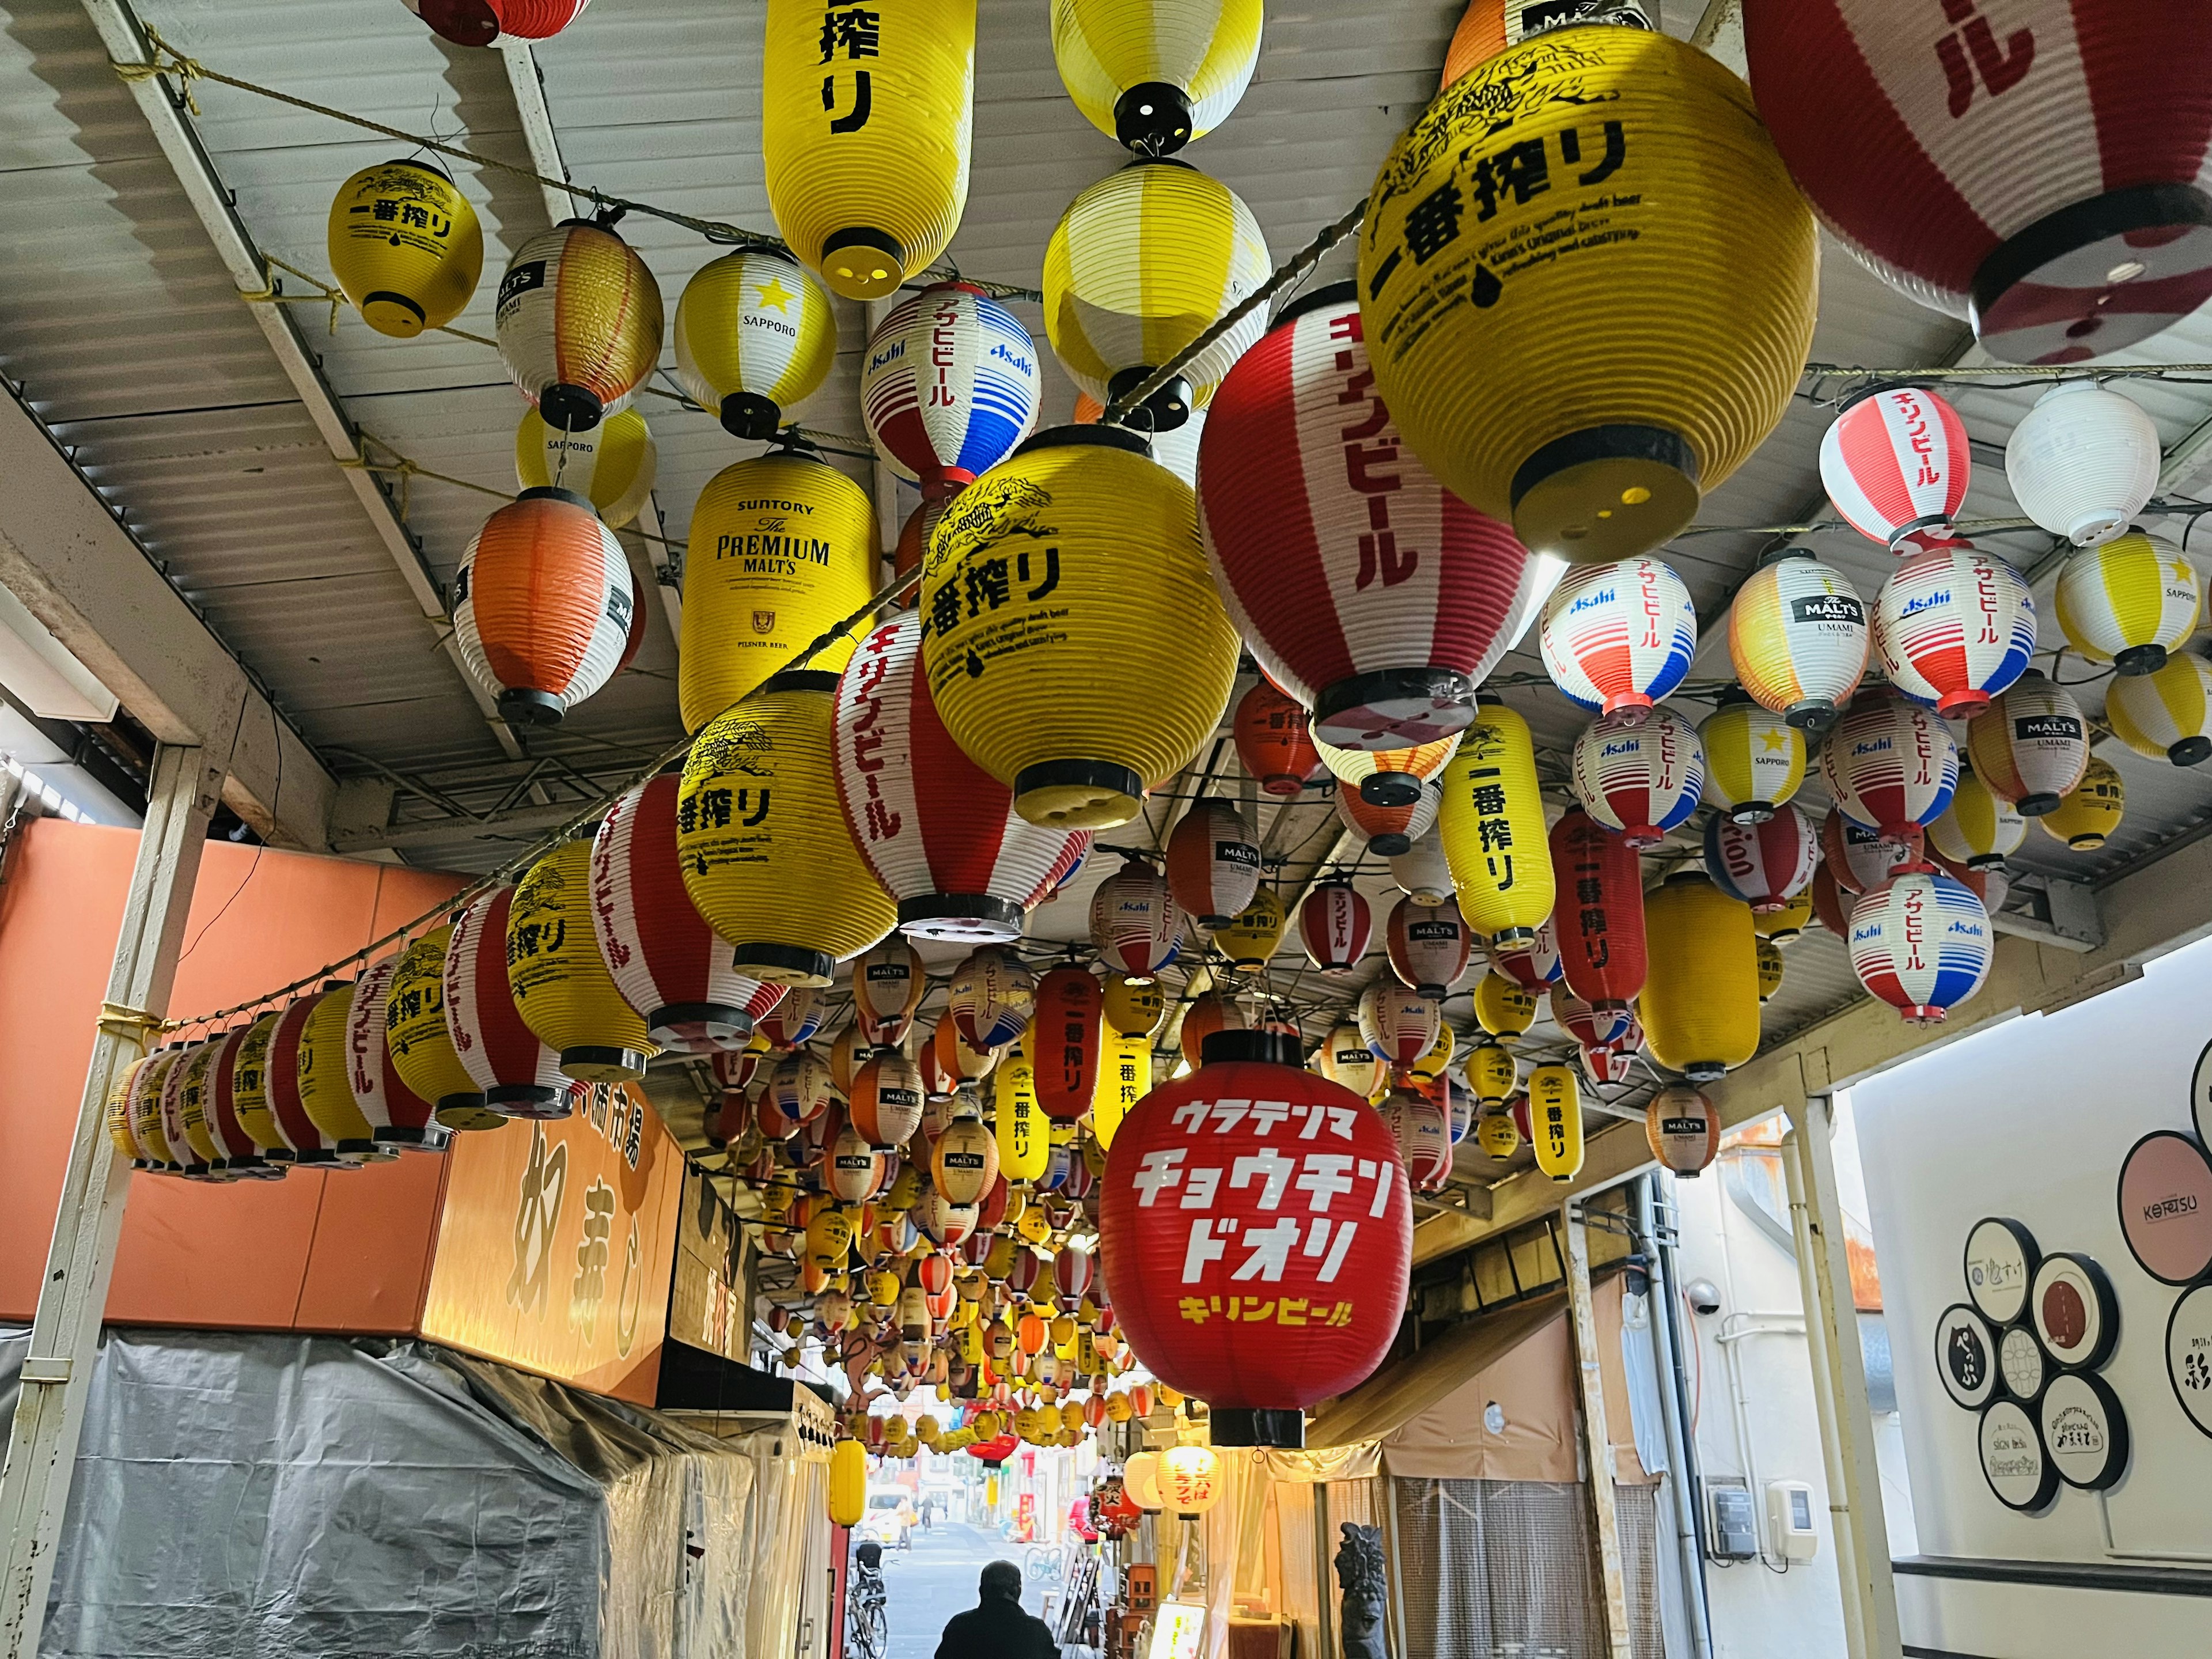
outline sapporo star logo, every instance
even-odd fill
[[[785,288],[777,278],[772,276],[761,285],[758,293],[758,302],[763,307],[771,307],[787,316],[788,302],[796,297],[793,292]]]
[[[1761,734],[1762,752],[1772,753],[1784,751],[1788,746],[1786,738],[1783,732],[1770,729]]]

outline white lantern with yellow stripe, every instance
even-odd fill
[[[2019,848],[2026,834],[2027,820],[2011,803],[1994,793],[1975,772],[1962,767],[1958,786],[1948,807],[1926,828],[1927,842],[1946,859],[1975,870],[1999,866]]]
[[[2166,760],[2178,767],[2195,766],[2212,757],[2212,665],[2191,652],[2170,656],[2154,672],[2113,678],[2107,688],[2106,714],[2113,731],[2129,748],[2153,760]]]
[[[664,327],[661,295],[649,267],[611,228],[573,219],[525,242],[512,257],[501,280],[495,317],[499,351],[514,381],[551,425],[570,430],[586,428],[627,406],[657,362]]]
[[[2154,673],[2196,629],[2203,611],[2201,585],[2195,566],[2171,541],[2133,530],[2112,540],[2072,554],[2061,570],[2056,591],[2056,608],[2060,627],[2072,649],[2094,662],[2111,662],[2122,677]]]
[[[635,520],[655,486],[658,449],[643,416],[635,409],[625,410],[589,428],[568,433],[549,425],[535,408],[526,410],[517,429],[515,462],[518,486],[524,489],[558,487],[587,498],[608,527],[620,529]]]
[[[1721,707],[1697,728],[1706,763],[1704,795],[1706,803],[1722,810],[1732,821],[1741,823],[1764,823],[1796,794],[1804,778],[1808,754],[1803,732],[1780,713],[1765,708],[1740,692],[1724,699]]]
[[[687,393],[719,418],[726,432],[742,439],[766,441],[785,423],[787,410],[819,388],[836,356],[838,335],[832,304],[817,280],[799,264],[770,250],[752,247],[727,254],[701,268],[686,284],[677,309],[674,332],[677,375]]]
[[[1154,3],[1130,4],[1125,0],[1053,0],[1052,28],[1054,55],[1067,93],[1088,120],[1136,154],[1156,156],[1172,154],[1220,124],[1235,106],[1252,77],[1261,46],[1263,0],[1154,0]]]

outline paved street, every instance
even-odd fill
[[[1022,1547],[1006,1544],[993,1532],[961,1523],[939,1521],[930,1531],[915,1530],[911,1550],[885,1552],[884,1561],[890,1635],[889,1659],[933,1659],[944,1626],[954,1614],[976,1604],[978,1576],[983,1565],[994,1559],[1021,1559]],[[1034,1583],[1025,1589],[1024,1605],[1032,1614],[1039,1611],[1039,1593]]]

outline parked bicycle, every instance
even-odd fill
[[[882,1571],[882,1546],[872,1540],[858,1544],[848,1576],[846,1622],[845,1659],[888,1659],[887,1590]]]

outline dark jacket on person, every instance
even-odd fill
[[[1060,1659],[1060,1650],[1048,1625],[1024,1611],[1018,1601],[987,1595],[977,1607],[953,1616],[945,1626],[934,1659]]]

